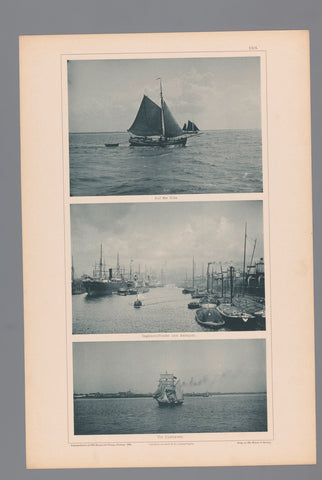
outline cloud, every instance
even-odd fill
[[[188,202],[171,204],[129,204],[73,205],[71,211],[72,252],[76,270],[85,273],[91,270],[92,266],[99,257],[99,249],[102,242],[105,260],[109,266],[115,266],[117,253],[119,253],[121,264],[128,265],[131,257],[137,264],[145,265],[158,270],[166,263],[168,271],[184,272],[190,270],[191,260],[194,255],[198,270],[204,264],[215,261],[219,270],[219,262],[241,264],[243,255],[245,221],[248,221],[248,231],[252,238],[257,238],[256,257],[263,256],[262,202]],[[248,242],[248,257],[254,244]]]
[[[259,59],[254,57],[250,58],[205,58],[185,59],[74,61],[68,62],[69,78],[69,115],[71,131],[125,131],[133,121],[143,95],[148,95],[154,101],[159,103],[159,85],[155,78],[162,76],[164,96],[169,107],[180,124],[190,119],[199,124],[201,129],[240,128],[260,128],[260,78]]]

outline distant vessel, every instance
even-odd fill
[[[160,90],[161,106],[158,105],[145,95],[144,95],[134,122],[128,130],[128,131],[136,136],[130,137],[129,142],[131,146],[160,146],[162,147],[175,145],[184,146],[187,141],[187,137],[183,136],[184,133],[171,113],[166,103],[163,98],[161,78],[160,81]]]
[[[98,266],[95,265],[92,276],[86,276],[83,280],[83,285],[89,297],[97,297],[101,296],[110,295],[117,291],[124,286],[124,282],[121,277],[114,278],[112,268],[109,268],[108,273],[106,270],[104,262],[103,264],[102,248],[101,244],[100,251],[100,258]]]
[[[110,147],[110,148],[114,147],[118,147],[119,145],[119,143],[105,143],[105,147]]]
[[[182,290],[182,294],[191,294],[191,296],[196,292],[195,283],[195,265],[194,256],[192,259],[192,287],[186,287]]]
[[[81,294],[85,292],[85,289],[82,282],[82,279],[78,278],[75,278],[75,272],[73,260],[73,256],[72,259],[71,275],[72,279],[72,295],[76,295]]]
[[[170,406],[170,407],[182,405],[184,398],[180,380],[172,374],[164,373],[166,374],[160,374],[160,377],[158,387],[156,391],[153,395],[153,397],[158,403],[160,407],[165,407]]]
[[[184,124],[182,129],[184,133],[195,134],[199,132],[199,129],[196,124],[188,120],[188,122]]]

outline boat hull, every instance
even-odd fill
[[[200,304],[199,302],[191,302],[188,304],[188,308],[191,309],[199,309],[201,305]]]
[[[218,329],[224,327],[226,322],[221,317],[218,313],[214,305],[213,307],[205,308],[201,308],[197,310],[195,315],[195,319],[197,323],[204,327],[212,329]]]
[[[121,285],[120,283],[107,281],[89,280],[84,280],[83,285],[89,297],[97,297],[111,295],[115,292],[117,292]]]
[[[166,408],[180,406],[183,404],[183,401],[169,402],[161,402],[157,400],[158,404],[160,408]]]
[[[168,139],[159,138],[159,139],[144,138],[138,137],[131,137],[129,140],[130,146],[153,147],[182,146],[185,146],[188,138],[184,137]]]
[[[229,304],[225,305],[221,304],[216,307],[218,312],[222,318],[225,322],[226,327],[231,330],[253,330],[256,326],[257,322],[255,316],[253,315],[242,312],[238,312],[232,305]]]

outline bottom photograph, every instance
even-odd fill
[[[265,339],[220,339],[216,340],[183,340],[103,342],[73,342],[74,421],[74,435],[99,435],[183,433],[236,432],[254,432],[267,431],[266,354]]]

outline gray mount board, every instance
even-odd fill
[[[160,479],[166,476],[185,480],[193,478],[227,480],[235,479],[260,480],[282,479],[287,480],[313,480],[322,478],[321,455],[321,402],[322,338],[320,317],[322,309],[321,291],[322,285],[322,254],[319,246],[322,240],[322,224],[319,206],[322,201],[322,192],[320,186],[322,179],[321,144],[322,104],[321,88],[322,82],[322,4],[320,0],[243,0],[229,0],[223,1],[203,0],[196,2],[192,0],[133,0],[86,1],[82,0],[2,0],[0,22],[1,81],[0,86],[0,189],[1,263],[0,292],[1,301],[0,348],[1,392],[0,476],[5,479],[51,479],[64,478],[82,480],[90,477],[96,479],[110,478],[117,479]],[[24,413],[24,391],[23,308],[21,233],[19,122],[19,76],[18,35],[92,33],[111,33],[258,30],[296,29],[309,29],[311,33],[312,140],[314,223],[314,245],[316,331],[317,424],[318,465],[310,466],[237,467],[159,469],[79,470],[25,470]]]

